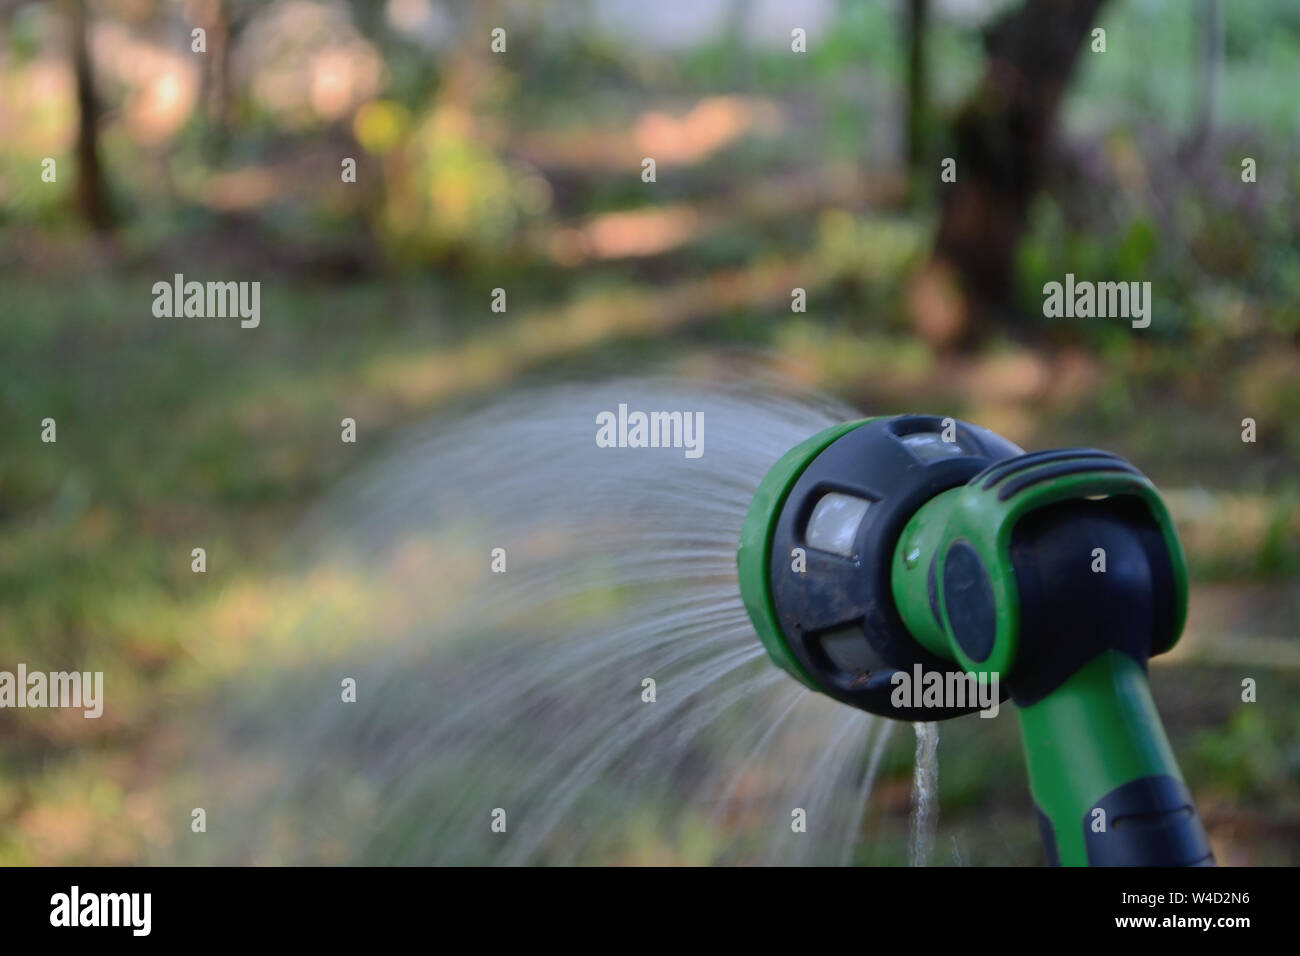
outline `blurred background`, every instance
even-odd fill
[[[358,460],[357,447],[339,443],[339,420],[350,416],[373,448],[442,410],[481,403],[522,382],[654,369],[703,380],[756,355],[790,384],[824,391],[867,411],[949,413],[998,430],[1026,448],[1096,445],[1132,458],[1166,494],[1191,562],[1192,612],[1182,645],[1152,666],[1152,686],[1221,864],[1287,864],[1300,857],[1300,146],[1300,8],[1291,0],[1064,0],[1054,4],[973,0],[562,0],[314,2],[310,0],[0,0],[0,668],[105,670],[114,691],[102,720],[62,711],[0,713],[0,864],[121,863],[167,858],[186,827],[168,817],[193,707],[287,632],[282,541]],[[1039,853],[1013,723],[991,734],[960,720],[943,728],[940,837],[964,848],[937,863],[1038,863]],[[234,319],[155,319],[151,286],[173,277],[262,282],[261,327],[244,331]],[[1083,280],[1152,282],[1152,325],[1137,331],[1124,319],[1044,319],[1042,286],[1070,272]],[[885,762],[860,863],[902,861],[906,842],[912,755],[905,741]],[[622,862],[709,862],[688,845],[661,846],[651,835]],[[206,543],[210,572],[192,575],[190,549]],[[1258,681],[1258,704],[1239,702],[1244,677]],[[40,443],[43,418],[57,419],[58,444]],[[957,182],[940,182],[943,159],[956,159]],[[496,287],[507,289],[508,311],[490,310]],[[793,288],[806,289],[807,311],[791,311]],[[656,182],[642,181],[642,158],[656,159]],[[495,27],[506,30],[506,53],[490,49]],[[793,29],[806,30],[806,52],[791,51]],[[1245,417],[1256,421],[1257,442],[1242,442]]]

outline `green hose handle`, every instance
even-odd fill
[[[930,651],[988,682],[995,676],[1008,687],[1017,704],[1029,779],[1049,862],[1067,865],[1207,865],[1213,862],[1207,840],[1152,699],[1145,673],[1147,657],[1173,647],[1186,620],[1186,563],[1169,515],[1151,482],[1121,459],[1087,449],[1025,455],[994,464],[964,485],[933,497],[905,526],[895,551],[891,582],[895,604],[913,636]]]

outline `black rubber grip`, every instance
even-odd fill
[[[1120,786],[1103,797],[1086,816],[1083,822],[1089,864],[1093,866],[1147,866],[1181,867],[1214,865],[1214,860],[1204,828],[1185,784],[1168,774],[1141,778]],[[1099,832],[1095,827],[1097,809],[1105,810],[1105,828]]]

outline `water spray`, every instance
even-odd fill
[[[1183,552],[1164,504],[1153,485],[1133,464],[1093,448],[1030,453],[978,425],[931,416],[905,415],[834,425],[781,456],[759,485],[746,518],[737,556],[744,605],[772,660],[809,688],[865,711],[907,721],[947,719],[980,710],[979,694],[927,703],[897,691],[904,682],[935,673],[941,686],[992,689],[1016,703],[1030,785],[1047,859],[1057,865],[1212,866],[1208,841],[1152,700],[1146,676],[1147,660],[1175,645],[1186,617],[1187,583]]]

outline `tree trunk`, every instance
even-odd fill
[[[78,120],[76,142],[77,170],[75,201],[78,214],[97,231],[107,231],[112,223],[99,155],[97,122],[98,104],[88,38],[88,24],[84,0],[67,0],[70,37],[70,51],[74,66]]]
[[[1013,290],[1015,252],[1025,224],[1029,204],[1039,184],[1058,110],[1072,71],[1104,0],[1027,0],[1023,6],[994,24],[986,34],[987,65],[978,89],[958,113],[953,130],[958,182],[944,186],[945,196],[933,259],[922,279],[950,290],[952,294],[914,296],[914,303],[950,303],[950,315],[938,318],[915,315],[920,331],[938,345],[970,345],[1000,323],[1014,325]]]
[[[906,0],[908,55],[906,118],[906,144],[909,181],[914,187],[917,177],[925,174],[922,167],[926,157],[926,138],[928,122],[928,98],[925,47],[929,0]],[[916,193],[912,187],[909,192]]]
[[[1192,160],[1200,159],[1213,137],[1223,56],[1224,30],[1219,0],[1202,0],[1200,5],[1197,65],[1198,71],[1193,108],[1193,125],[1184,153]]]

